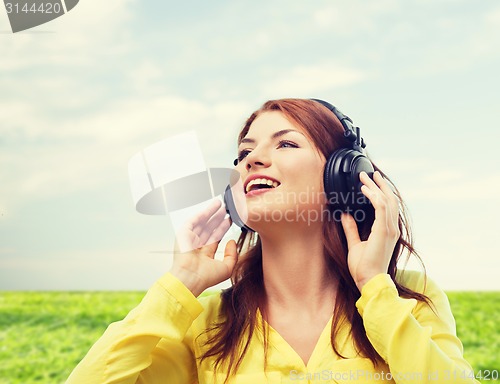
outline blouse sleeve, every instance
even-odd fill
[[[168,272],[154,284],[137,307],[130,312],[123,320],[111,324],[78,365],[67,380],[66,384],[130,384],[134,383],[149,384],[163,383],[184,384],[196,382],[197,374],[193,348],[193,338],[190,332],[190,326],[203,310],[202,306],[191,292],[179,280]]]
[[[463,357],[463,347],[456,335],[455,323],[446,294],[434,283],[428,278],[425,293],[432,301],[431,306],[413,299],[406,299],[400,297],[394,283],[388,274],[379,274],[366,283],[362,290],[362,294],[356,305],[362,317],[367,336],[376,350],[389,366],[392,375],[396,383],[405,382],[397,379],[413,377],[420,383],[469,383],[479,383],[474,377],[474,373],[471,367]]]

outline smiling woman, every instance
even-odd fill
[[[237,244],[232,240],[226,243],[223,260],[214,259],[218,241],[231,225],[224,206],[217,201],[187,224],[185,237],[204,245],[186,253],[175,252],[173,266],[148,292],[142,302],[123,320],[111,325],[73,372],[68,383],[251,383],[279,383],[331,373],[327,380],[361,382],[476,383],[472,369],[463,357],[462,344],[456,335],[455,324],[446,295],[423,273],[398,269],[398,261],[403,254],[416,256],[402,200],[394,185],[365,155],[359,129],[355,133],[349,119],[328,103],[301,99],[286,99],[267,102],[249,117],[238,138],[238,158],[234,166],[242,180],[241,192],[249,215]],[[196,298],[202,291],[230,277],[233,285],[219,294]],[[330,195],[350,193],[360,199],[353,204],[331,202]],[[331,215],[332,211],[341,211],[340,216]],[[337,190],[338,184],[350,187]]]
[[[300,211],[307,212],[319,211],[326,202],[318,197],[322,191],[322,173],[317,171],[324,167],[325,158],[315,147],[313,143],[304,130],[294,125],[280,111],[266,111],[251,121],[251,132],[245,128],[246,134],[239,140],[238,161],[236,168],[242,176],[249,216],[247,225],[260,227],[259,233],[266,233],[261,226],[268,222],[273,228],[277,220],[263,220],[266,216],[276,212],[295,212],[297,207],[297,201],[292,197],[301,196]],[[281,225],[289,222],[293,226],[289,229],[298,228],[296,224],[306,215],[297,215],[290,219],[289,215],[274,215],[274,217],[288,218]],[[256,163],[251,172],[246,172],[244,168],[252,163]],[[268,188],[268,180],[274,188]],[[308,228],[315,233],[316,229]]]

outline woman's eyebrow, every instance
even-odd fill
[[[294,132],[304,135],[302,132],[296,130],[290,129],[285,129],[276,132],[272,134],[271,138],[274,139],[278,137],[282,136],[290,132]],[[240,144],[243,143],[255,143],[255,141],[254,139],[245,137],[241,140]]]

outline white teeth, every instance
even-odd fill
[[[263,178],[256,178],[258,179],[254,179],[249,182],[246,187],[246,192],[248,193],[253,185],[267,185],[273,187],[271,188],[275,188],[280,184],[277,182],[269,179]]]

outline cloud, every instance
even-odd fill
[[[389,175],[401,191],[405,199],[411,200],[416,203],[421,202],[438,201],[469,203],[474,203],[500,199],[496,190],[500,183],[500,172],[495,169],[484,169],[484,172],[472,172],[475,167],[469,158],[463,158],[455,154],[456,158],[452,156],[448,157],[449,162],[442,161],[437,168],[437,159],[429,157],[382,157],[376,160],[376,164]],[[384,147],[378,146],[379,153],[383,153]],[[386,150],[391,151],[390,144]]]
[[[324,5],[313,8],[308,5],[304,12],[310,15],[311,28],[318,29],[340,36],[354,35],[361,32],[374,31],[379,29],[378,19],[392,13],[400,8],[400,3],[393,0],[384,0],[375,2],[353,1],[338,3],[333,5],[328,2]],[[350,14],[350,18],[345,16]]]
[[[172,90],[165,89],[165,82],[166,78],[165,69],[158,63],[150,59],[146,59],[141,61],[136,65],[130,69],[126,75],[129,79],[131,83],[131,87],[139,94],[162,94],[167,93]]]
[[[476,8],[465,16],[465,12],[458,14],[454,12],[440,12],[430,18],[428,14],[412,20],[398,21],[389,27],[391,32],[384,41],[385,50],[391,49],[406,57],[413,62],[413,65],[405,65],[403,70],[407,76],[422,78],[432,75],[444,74],[449,75],[455,72],[464,72],[478,64],[482,65],[499,59],[498,49],[500,32],[500,9],[486,6]]]
[[[480,203],[487,201],[496,201],[500,198],[498,194],[496,186],[500,186],[500,174],[492,174],[485,176],[479,176],[464,175],[459,178],[457,173],[440,172],[433,172],[428,175],[418,178],[416,182],[412,187],[406,186],[407,191],[406,196],[414,201],[435,201]]]
[[[308,97],[339,87],[346,87],[358,83],[367,78],[367,74],[358,69],[343,67],[333,64],[324,63],[307,66],[303,65],[298,66],[282,71],[276,76],[263,83],[262,88],[263,93],[269,95],[287,95],[284,97],[289,97],[290,95]]]
[[[500,9],[498,6],[497,8],[490,10],[484,14],[484,18],[487,23],[493,26],[499,27],[498,26],[500,22]]]
[[[94,188],[126,178],[128,159],[145,147],[172,135],[189,130],[196,130],[206,156],[207,166],[230,165],[235,148],[236,134],[244,119],[251,111],[247,104],[229,101],[209,103],[173,96],[162,96],[148,99],[132,99],[119,101],[92,114],[74,118],[70,116],[61,117],[53,114],[44,114],[33,105],[16,102],[7,103],[7,108],[2,115],[4,145],[0,154],[0,163],[9,165],[0,168],[4,205],[21,204],[24,199],[29,199],[62,195],[78,190]]]
[[[61,17],[28,32],[22,32],[13,36],[8,34],[0,35],[2,47],[2,59],[0,63],[0,72],[17,71],[33,68],[34,62],[39,67],[59,65],[78,67],[85,67],[96,62],[101,55],[111,58],[115,55],[128,51],[131,47],[130,40],[124,39],[126,29],[121,28],[132,17],[130,5],[135,1],[129,0],[109,0],[98,4],[91,2],[80,2],[75,9]],[[53,31],[56,33],[40,34],[32,31]]]
[[[80,3],[75,10],[43,27],[56,32],[48,34],[20,33],[14,37],[2,35],[2,57],[0,69],[5,74],[0,81],[0,115],[1,125],[0,156],[1,204],[11,210],[17,206],[34,199],[64,195],[75,191],[95,189],[114,182],[122,182],[127,176],[127,164],[130,157],[143,148],[174,134],[193,129],[198,131],[203,147],[214,162],[218,160],[228,164],[238,127],[249,108],[245,103],[219,97],[207,102],[190,96],[185,97],[167,81],[172,74],[160,56],[143,57],[131,54],[139,40],[131,36],[133,29],[128,25],[133,18],[133,1],[110,0],[98,5],[87,2]],[[162,35],[171,36],[167,28]]]

